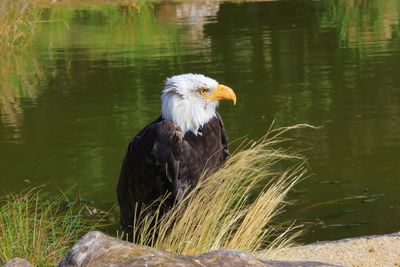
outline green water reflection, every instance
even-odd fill
[[[204,73],[234,88],[238,96],[238,106],[224,105],[220,107],[231,141],[246,135],[252,138],[261,137],[273,121],[278,126],[306,123],[324,126],[319,131],[296,131],[292,137],[296,138],[295,146],[301,149],[310,148],[303,153],[308,157],[311,176],[296,188],[290,197],[297,202],[284,216],[310,226],[303,241],[310,241],[398,231],[400,227],[400,156],[400,3],[396,0],[358,1],[284,1],[253,3],[222,3],[210,1],[207,5],[197,2],[143,4],[134,6],[58,7],[47,8],[42,11],[43,20],[52,22],[40,24],[41,31],[28,55],[15,57],[19,60],[1,68],[10,70],[1,74],[0,95],[0,148],[1,192],[17,191],[30,185],[48,184],[48,190],[64,189],[76,184],[84,197],[94,200],[100,207],[109,207],[116,203],[115,184],[127,143],[136,132],[159,114],[161,87],[165,77],[179,73],[192,72]]]

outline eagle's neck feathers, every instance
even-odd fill
[[[214,117],[216,116],[216,108],[219,102],[212,101],[205,104],[201,102],[190,102],[186,101],[182,95],[169,93],[170,92],[165,92],[162,96],[162,105],[161,114],[163,119],[172,121],[175,124],[181,128],[183,134],[186,134],[187,132],[191,132],[196,135],[199,135],[199,130],[202,126],[208,122]]]

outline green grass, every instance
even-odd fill
[[[1,264],[15,257],[20,257],[26,259],[35,266],[55,266],[65,255],[77,239],[94,227],[99,220],[89,219],[86,215],[87,211],[87,207],[83,205],[66,205],[71,202],[64,196],[56,197],[50,197],[36,189],[35,189],[15,195],[10,193],[1,199],[0,208],[0,264]]]
[[[288,247],[301,232],[291,223],[282,224],[275,221],[277,215],[281,213],[286,203],[285,197],[295,184],[301,180],[305,173],[304,163],[303,159],[280,148],[286,140],[280,136],[292,128],[304,127],[300,125],[290,128],[285,128],[272,131],[265,137],[256,142],[246,142],[229,158],[224,166],[215,173],[206,179],[201,178],[197,186],[161,218],[159,209],[153,213],[143,212],[141,218],[134,223],[134,233],[140,233],[134,238],[142,244],[149,244],[153,247],[182,254],[198,254],[221,248],[236,249],[265,256],[271,255],[276,249]],[[279,167],[284,161],[289,166],[286,170]]]

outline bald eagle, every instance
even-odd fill
[[[221,116],[215,111],[220,100],[231,100],[236,104],[236,95],[232,89],[212,79],[199,74],[182,74],[167,79],[161,97],[162,103],[161,116],[142,129],[129,144],[121,169],[117,189],[121,223],[122,229],[127,233],[131,232],[136,207],[136,203],[148,205],[167,193],[171,195],[165,203],[167,208],[182,197],[191,187],[195,186],[201,174],[205,171],[210,174],[218,169],[227,158],[228,154],[228,147],[226,134]]]

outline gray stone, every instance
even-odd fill
[[[3,267],[34,267],[26,260],[21,258],[15,257],[17,258],[14,258],[4,264]]]
[[[197,267],[232,266],[239,267],[243,266],[256,267],[293,267],[302,266],[307,267],[338,266],[315,262],[302,262],[274,261],[261,259],[249,254],[234,250],[219,250],[196,256],[185,256],[127,242],[108,236],[100,232],[90,232],[81,238],[73,247],[59,264],[60,267],[99,266],[131,266],[135,267],[144,266],[156,266]]]

